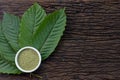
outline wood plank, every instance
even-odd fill
[[[3,13],[4,11],[15,14],[21,16],[26,9],[36,1],[40,3],[48,13],[61,8],[66,7],[67,19],[67,24],[66,29],[62,38],[58,46],[53,54],[46,60],[42,62],[42,64],[39,69],[35,72],[34,73],[42,77],[42,79],[40,80],[119,80],[120,78],[120,26],[120,1],[118,0],[88,0],[67,0],[69,1],[61,0],[46,0],[42,1],[38,0],[0,0],[0,19],[2,19]],[[34,76],[30,77],[30,75],[28,74],[14,75],[0,74],[0,80],[39,80],[39,78]]]

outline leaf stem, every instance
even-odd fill
[[[39,80],[42,80],[43,77],[37,74],[31,73],[30,74],[30,79],[33,75],[33,77],[39,78]]]

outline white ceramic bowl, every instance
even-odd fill
[[[34,71],[38,69],[41,63],[41,56],[39,51],[33,47],[27,46],[28,47],[24,47],[20,49],[17,53],[15,57],[15,63],[18,69],[23,72],[28,73],[34,72]],[[20,67],[18,61],[18,57],[21,52],[22,51],[26,49],[30,49],[33,50],[38,54],[39,60],[38,64],[34,69],[30,70],[25,70]]]

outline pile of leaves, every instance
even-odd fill
[[[18,74],[23,73],[19,70],[18,70],[15,64],[15,56],[18,50],[22,48],[23,47],[27,46],[31,46],[39,50],[41,54],[42,58],[42,60],[45,60],[55,49],[60,39],[63,34],[64,29],[65,31],[66,20],[65,9],[63,9],[57,10],[52,13],[48,14],[47,15],[45,11],[38,3],[34,3],[23,15],[21,19],[17,16],[11,14],[5,13],[4,14],[3,19],[4,20],[0,21],[0,73],[14,74]]]

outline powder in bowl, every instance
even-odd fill
[[[38,54],[33,50],[29,49],[24,49],[26,50],[21,51],[18,57],[18,63],[21,68],[25,70],[31,70],[35,68],[38,64],[39,60]]]
[[[31,47],[25,47],[21,49],[17,52],[15,59],[15,61],[17,68],[23,72],[28,72],[26,73],[31,72],[32,72],[36,70],[39,66],[41,62],[41,56],[39,52],[39,50],[38,52],[35,48]]]

